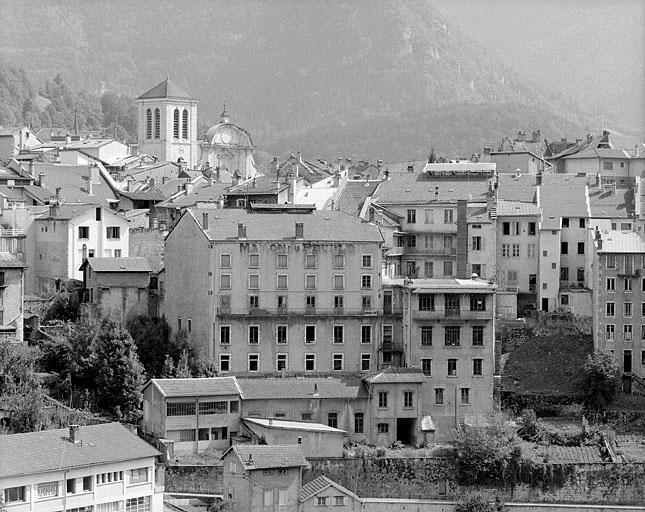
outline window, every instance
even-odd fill
[[[536,234],[536,222],[529,222],[528,225],[528,235],[533,236],[537,235]]]
[[[87,226],[79,226],[78,231],[78,238],[81,239],[89,239],[89,227]]]
[[[114,256],[115,258],[119,258],[122,257],[122,250],[120,249],[114,249]]]
[[[322,496],[318,496],[316,502],[316,506],[327,506],[327,497]]]
[[[328,416],[327,421],[328,426],[334,428],[338,428],[338,414],[335,412],[331,412],[326,416]]]
[[[444,403],[444,389],[442,388],[435,388],[434,393],[434,401],[435,405],[443,405]]]
[[[187,322],[187,328],[189,333],[192,332],[192,319],[188,319]]]
[[[152,137],[152,113],[151,109],[147,109],[146,112],[146,139],[151,139]]]
[[[408,209],[407,212],[407,223],[412,224],[416,223],[416,210],[412,209]]]
[[[444,277],[449,277],[453,275],[453,262],[451,261],[444,261],[443,264],[443,273]]]
[[[563,281],[568,281],[569,279],[569,268],[564,266],[560,268],[560,280]]]
[[[150,496],[142,496],[142,497],[127,499],[126,502],[126,512],[150,512],[151,509],[150,504]]]
[[[378,407],[381,408],[387,408],[388,406],[388,393],[385,391],[382,391],[378,392]]]
[[[342,254],[335,254],[333,258],[333,268],[344,268],[345,266],[345,256]]]
[[[432,326],[421,326],[420,330],[421,338],[421,345],[424,346],[432,346]]]
[[[306,274],[305,277],[305,289],[316,289],[316,275],[314,274]]]
[[[231,289],[231,274],[221,274],[220,277],[220,289]]]
[[[302,412],[301,415],[301,420],[304,421],[312,421],[312,413],[310,412]]]
[[[623,316],[626,317],[632,317],[633,309],[633,303],[631,302],[626,302],[622,305],[624,306]]]
[[[308,344],[312,344],[316,342],[316,326],[314,325],[306,325],[305,328],[305,343]]]
[[[288,289],[288,275],[286,274],[278,274],[277,277],[277,289],[281,290],[285,290]]]
[[[362,256],[361,263],[361,267],[364,268],[372,268],[372,255],[370,254],[363,254]]]
[[[621,231],[628,231],[632,229],[632,227],[631,223],[622,223],[620,224],[621,228],[620,227]]]
[[[93,480],[92,476],[87,476],[83,477],[83,491],[91,491],[92,489],[92,484]]]
[[[288,340],[288,326],[286,325],[277,325],[276,328],[276,343],[279,344],[287,344]]]
[[[355,414],[354,412],[354,432],[357,433],[364,433],[364,413],[360,412],[356,412]]]
[[[388,434],[389,432],[389,424],[387,423],[378,423],[377,426],[377,433],[380,434]]]
[[[361,288],[364,289],[371,289],[372,287],[372,276],[369,274],[363,274],[361,277]]]
[[[249,309],[258,309],[259,307],[259,296],[257,295],[249,295]]]
[[[615,325],[611,324],[607,324],[605,328],[606,334],[606,340],[609,341],[614,341],[615,339]]]
[[[562,294],[560,298],[560,304],[564,306],[570,305],[569,304],[569,295],[567,294]]]
[[[577,281],[580,283],[584,282],[584,268],[582,267],[578,267],[577,270]]]
[[[434,311],[434,294],[419,294],[418,299],[419,311]]]
[[[510,222],[503,222],[502,225],[503,231],[502,229],[502,234],[505,235],[510,235]]]
[[[384,344],[391,344],[393,341],[393,326],[391,325],[383,325],[382,328],[382,340]]]
[[[340,290],[344,289],[344,275],[340,274],[336,274],[334,275],[333,276],[333,289]]]
[[[250,325],[248,329],[248,343],[251,344],[259,344],[259,329],[260,329],[258,325]]]
[[[431,376],[432,374],[432,359],[428,358],[422,358],[421,361],[421,366],[423,373],[427,376]]]
[[[344,326],[342,325],[334,325],[333,328],[333,343],[336,344],[340,344],[344,343]]]
[[[458,314],[460,309],[460,296],[456,294],[445,294],[445,309],[446,315],[454,314]]]
[[[76,492],[76,479],[72,478],[73,479],[68,479],[66,482],[66,490],[67,494],[75,494]]]
[[[512,234],[515,236],[519,236],[520,234],[520,222],[516,221],[513,221],[511,226],[512,228]]]
[[[332,370],[335,371],[343,371],[344,367],[344,355],[342,354],[333,354],[332,357]]]
[[[288,255],[286,254],[277,254],[276,267],[279,268],[288,268]]]
[[[227,344],[227,345],[231,343],[231,326],[225,325],[222,326],[220,326],[220,334],[219,338],[220,344]]]
[[[317,264],[317,258],[315,254],[307,254],[305,257],[305,267],[308,268],[316,268]]]
[[[632,278],[627,277],[625,278],[624,279],[624,291],[627,292],[632,292],[633,290],[633,282]]]
[[[502,245],[502,258],[509,258],[510,256],[510,244],[505,243],[503,244]]]
[[[231,358],[230,354],[220,354],[219,357],[219,368],[220,372],[229,372],[231,369]]]
[[[615,287],[616,279],[613,277],[607,277],[606,280],[606,290],[609,292],[613,292],[615,291]]]
[[[610,317],[614,317],[615,315],[615,303],[613,302],[607,302],[606,305],[606,316]]]
[[[457,376],[457,359],[451,358],[447,360],[447,375],[450,376]]]
[[[362,309],[366,310],[370,310],[372,307],[372,297],[368,295],[364,295],[363,297],[362,295]]]
[[[453,209],[444,209],[444,224],[453,224],[454,220]]]
[[[528,244],[527,247],[527,257],[531,259],[535,259],[536,257],[536,244]]]
[[[608,254],[605,256],[605,260],[606,268],[609,269],[615,269],[616,267],[616,258],[614,254]]]
[[[230,413],[238,413],[239,411],[239,402],[236,400],[229,402],[229,407]]]
[[[382,354],[382,363],[385,364],[392,364],[393,358],[392,352],[386,351],[385,350]]]
[[[231,268],[231,254],[220,254],[220,267],[223,268]]]
[[[479,358],[475,358],[477,359],[473,359],[473,376],[483,376],[483,359]]]
[[[4,491],[4,499],[5,503],[24,502],[25,500],[25,488],[23,485],[18,487],[6,488]]]
[[[434,210],[432,209],[425,209],[424,213],[425,217],[425,224],[434,224]]]
[[[106,235],[108,239],[120,239],[120,227],[107,227],[106,230]]]
[[[148,482],[148,467],[144,467],[140,468],[132,469],[127,471],[128,479],[128,484],[136,484],[141,483]]]
[[[287,296],[285,295],[281,295],[277,297],[277,308],[280,310],[285,310],[287,307]]]
[[[258,274],[249,274],[248,279],[248,289],[259,289],[260,287],[260,275]]]
[[[101,213],[102,211],[100,207],[97,207],[95,211],[95,220],[97,221],[101,221],[102,213]]]
[[[361,371],[370,371],[371,365],[371,354],[361,354]]]
[[[474,251],[481,251],[482,247],[482,237],[480,236],[472,236],[471,239],[471,250]]]
[[[468,388],[461,388],[460,391],[460,401],[461,405],[469,405],[470,403],[470,389]]]
[[[160,132],[161,120],[160,109],[156,108],[154,112],[154,138],[159,140],[160,136]]]
[[[486,311],[486,296],[478,294],[470,294],[470,311]]]
[[[372,339],[372,326],[370,325],[362,325],[361,328],[361,343],[363,344],[367,344],[371,343]]]
[[[406,408],[412,408],[413,406],[413,401],[414,393],[411,391],[405,391],[403,394],[404,401],[403,402],[403,407]]]
[[[512,257],[515,258],[519,258],[520,256],[520,245],[518,244],[512,244]]]
[[[248,371],[251,372],[257,372],[259,369],[259,358],[260,358],[259,354],[249,354],[248,357]]]
[[[213,401],[211,402],[200,402],[198,409],[200,415],[223,414],[228,414],[228,401]]]
[[[259,268],[259,263],[260,257],[259,259],[259,254],[255,253],[251,253],[248,257],[248,267],[251,268]]]
[[[460,326],[448,326],[444,328],[445,336],[445,346],[460,346]]]
[[[625,324],[623,327],[623,337],[624,341],[629,342],[631,342],[633,338],[633,326],[630,324]]]
[[[95,507],[96,512],[121,512],[122,508],[122,503],[123,502],[119,501],[112,502],[99,504]],[[91,512],[91,506],[89,506],[90,510],[86,512]],[[67,509],[68,511],[71,509]]]
[[[314,354],[306,354],[305,357],[305,371],[315,371],[316,367],[316,355]]]
[[[561,254],[568,254],[568,242],[561,242]]]
[[[288,355],[286,354],[277,354],[276,357],[276,371],[280,371],[285,370],[285,372],[288,368]]]
[[[166,405],[167,409],[166,414],[168,416],[192,416],[196,414],[196,407],[194,402],[168,402]]]
[[[586,220],[584,218],[580,218],[579,221],[579,228],[583,228],[582,229],[586,228]]]
[[[182,138],[184,139],[188,139],[189,137],[188,138],[189,115],[187,110],[182,111]]]
[[[604,161],[603,164],[603,170],[607,170],[612,171],[613,169],[613,162],[609,161]]]
[[[577,251],[579,255],[585,254],[585,243],[583,242],[578,242],[577,247]]]
[[[113,472],[98,474],[96,476],[96,484],[102,484],[123,481],[124,474],[122,470],[118,472]],[[191,437],[190,435],[192,432],[192,439],[187,440],[194,440],[194,430],[190,429],[185,432],[185,437]],[[179,440],[180,432],[184,431],[168,431],[169,436],[171,434],[176,435],[176,439]]]
[[[173,115],[173,137],[177,140],[180,136],[180,117],[179,110],[175,108]]]

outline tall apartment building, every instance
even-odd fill
[[[474,163],[443,163],[439,164],[427,164],[422,172],[394,173],[375,190],[372,204],[385,210],[399,222],[399,229],[394,232],[394,245],[385,255],[388,275],[393,277],[426,278],[449,277],[469,277],[472,269],[469,265],[469,209],[473,214],[478,210],[483,210],[488,225],[494,202],[495,165]],[[485,269],[485,278],[495,277],[494,265],[486,268],[481,260],[473,261],[480,273]],[[472,222],[481,228],[483,222]]]
[[[642,388],[645,375],[645,240],[643,233],[613,231],[605,232],[596,231],[594,243],[593,265],[594,273],[593,285],[594,333],[594,348],[598,351],[605,351],[613,354],[623,374],[623,390],[631,393],[632,381],[638,382]]]
[[[316,372],[369,371],[375,369],[382,238],[376,226],[339,211],[317,211],[306,214],[253,213],[239,209],[191,209],[185,213],[166,238],[165,309],[172,331],[185,330],[194,346],[218,363],[220,372],[277,372],[283,371]]]

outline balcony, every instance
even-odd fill
[[[393,257],[405,255],[419,255],[442,256],[456,256],[456,248],[425,248],[416,246],[418,247],[394,247],[388,250],[385,257]]]
[[[262,317],[279,316],[301,316],[310,315],[332,317],[375,317],[379,315],[379,310],[359,308],[314,308],[310,307],[296,308],[287,307],[265,308],[232,308],[220,307],[215,310],[218,317],[242,316]]]
[[[401,342],[382,342],[379,348],[380,351],[389,352],[403,352],[404,350],[403,343]]]
[[[452,309],[436,308],[435,310],[425,311],[413,310],[412,315],[413,319],[418,320],[437,320],[446,318],[464,320],[487,320],[492,318],[492,312],[488,311],[473,311],[466,309]]]
[[[26,234],[24,229],[0,229],[0,237],[10,237],[25,236]]]

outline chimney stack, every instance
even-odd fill
[[[204,212],[202,215],[202,227],[204,230],[208,230],[208,213]]]
[[[40,172],[38,176],[38,184],[39,186],[44,187],[45,182],[44,181],[45,177],[45,173],[44,172]]]
[[[61,187],[57,187],[56,190],[56,199],[60,199],[61,195]]]
[[[238,223],[238,238],[241,239],[245,239],[246,237],[246,226],[242,223]]]
[[[301,222],[296,222],[295,225],[296,234],[295,235],[296,239],[304,239],[304,224]]]
[[[76,424],[71,424],[73,425],[69,425],[69,439],[72,443],[76,444],[81,441],[76,439],[78,429],[79,431],[80,426]]]

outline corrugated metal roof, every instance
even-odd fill
[[[344,435],[346,431],[336,428],[334,428],[324,424],[311,422],[293,421],[275,419],[261,418],[244,418],[243,423],[258,425],[269,429],[286,430],[321,432]]]
[[[28,266],[24,263],[18,257],[11,253],[5,252],[0,252],[0,268],[25,268]]]
[[[300,502],[304,502],[314,497],[319,493],[329,487],[333,487],[341,493],[346,495],[357,501],[362,503],[362,500],[358,496],[342,486],[323,475],[322,475],[302,486],[300,493]]]
[[[423,383],[427,381],[425,374],[419,368],[387,368],[387,369],[372,375],[364,377],[363,380],[371,384],[378,383]]]
[[[165,379],[151,379],[146,386],[154,384],[166,398],[205,396],[234,395],[241,395],[241,390],[236,378],[237,377],[231,376],[225,377],[201,378]]]
[[[105,424],[79,427],[75,438],[83,442],[76,444],[69,441],[69,429],[48,430],[31,433],[0,436],[0,478],[65,470],[81,467],[134,460],[158,456],[159,452],[119,423]]]

